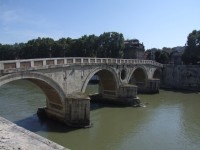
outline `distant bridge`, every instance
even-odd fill
[[[94,75],[98,75],[100,80],[99,87],[99,93],[101,93],[102,98],[112,101],[118,101],[130,103],[137,97],[137,92],[158,92],[160,80],[162,64],[156,62],[151,60],[125,59],[103,58],[81,58],[77,57],[73,58],[54,58],[36,59],[18,60],[0,61],[0,86],[9,82],[21,79],[29,80],[39,86],[43,91],[46,96],[47,105],[45,109],[47,115],[58,119],[69,125],[76,126],[82,126],[89,125],[90,121],[90,98],[83,94],[90,80]]]

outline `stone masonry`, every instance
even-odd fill
[[[137,96],[137,90],[143,92],[147,91],[150,92],[158,92],[159,88],[159,80],[162,66],[163,65],[151,60],[125,59],[103,58],[48,58],[44,59],[13,60],[7,61],[0,61],[0,86],[7,83],[15,80],[26,79],[40,87],[46,96],[46,108],[42,112],[46,112],[47,116],[61,121],[72,126],[86,126],[90,125],[90,99],[83,95],[90,80],[94,75],[98,75],[100,79],[100,88],[99,92],[103,98],[109,101],[113,101],[120,100],[132,104]]]
[[[20,127],[13,123],[1,117],[0,118],[0,149],[3,150],[44,150],[66,150],[68,149],[51,141],[42,137],[27,130],[21,127]]]

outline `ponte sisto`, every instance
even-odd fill
[[[24,79],[32,82],[42,89],[42,90],[46,96],[46,106],[43,110],[47,116],[61,121],[71,126],[77,126],[77,127],[90,125],[90,97],[84,93],[89,82],[94,75],[98,75],[100,81],[99,84],[99,90],[98,99],[100,99],[129,105],[133,105],[137,99],[137,92],[150,93],[154,93],[159,92],[159,88],[162,64],[156,62],[151,60],[125,59],[101,58],[79,58],[56,58],[34,59],[20,60],[0,61],[0,86],[12,81]]]

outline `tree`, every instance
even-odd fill
[[[28,41],[23,48],[21,52],[21,56],[23,59],[40,58],[47,58],[52,56],[52,47],[54,43],[54,40],[50,38],[40,38],[39,36],[39,38],[31,40]]]
[[[54,42],[53,49],[53,56],[56,57],[70,57],[71,55],[71,47],[72,39],[70,38],[63,38],[59,39],[60,40]]]
[[[52,57],[105,57],[118,58],[122,58],[123,54],[124,44],[124,39],[122,34],[121,33],[113,32],[105,32],[99,36],[91,35],[85,35],[80,38],[76,39],[66,38],[62,38],[57,41],[55,41],[51,38],[39,38],[30,40],[26,43],[17,43],[13,45],[7,45],[9,44],[4,45],[0,44],[0,60],[19,59],[45,58]]]
[[[168,64],[170,59],[169,55],[170,54],[164,51],[162,51],[159,57],[159,61],[157,61],[163,64]]]
[[[161,50],[156,50],[158,51],[155,51],[154,55],[155,53],[155,61],[159,62],[159,58],[161,53]]]
[[[195,65],[196,64],[200,64],[200,29],[199,31],[195,30],[194,30],[188,35],[187,40],[187,45],[185,50],[182,56],[182,59],[185,64],[191,64]]]
[[[98,48],[97,57],[103,57],[107,58],[105,57],[112,58],[122,58],[123,54],[124,44],[124,38],[122,34],[115,32],[106,32],[102,34],[101,34],[98,39]]]
[[[88,54],[85,54],[89,57],[96,57],[97,55],[96,56],[98,45],[97,43],[98,37],[94,35],[89,35],[86,42],[86,46],[85,44],[87,50],[86,53]]]
[[[161,52],[161,50],[157,50],[156,52],[155,50],[155,61],[159,62],[160,63],[165,64],[169,63],[170,57],[169,58],[169,53],[166,52],[162,50]]]
[[[161,49],[154,48],[150,48],[152,49],[149,49],[145,51],[146,55],[146,59],[153,60],[158,60],[158,58],[161,52]]]
[[[12,45],[4,44],[6,45],[0,45],[0,60],[11,60],[16,59],[16,54],[15,47]]]

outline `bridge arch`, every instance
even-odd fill
[[[147,72],[145,68],[141,66],[137,67],[131,72],[131,73],[129,77],[128,83],[131,84],[137,85],[140,89],[140,87],[145,87],[146,85],[146,81],[147,83],[148,77]]]
[[[87,76],[85,81],[82,87],[82,90],[80,90],[84,93],[88,84],[90,80],[94,75],[98,75],[100,79],[100,83],[103,89],[104,90],[116,92],[119,86],[119,80],[117,75],[114,69],[113,69],[109,67],[99,67],[95,69]]]
[[[152,78],[157,79],[161,79],[161,69],[156,69],[153,74]]]
[[[18,73],[10,74],[0,77],[0,86],[1,86],[7,83],[17,80],[25,79],[35,84],[39,87],[40,87],[42,91],[43,91],[46,96],[47,107],[49,107],[56,110],[63,111],[64,111],[64,103],[65,97],[66,97],[64,92],[60,86],[57,83],[47,76],[46,76],[43,74],[34,72],[30,73],[26,72],[22,72]]]

